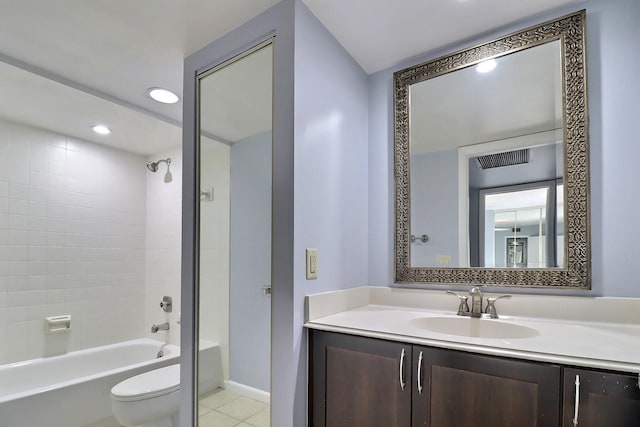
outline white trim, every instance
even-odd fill
[[[477,144],[458,148],[458,209],[459,267],[469,267],[469,177],[468,164],[470,158],[485,155],[493,154],[501,152],[546,145],[552,142],[558,143],[563,141],[563,129],[556,129],[517,137]]]
[[[248,386],[231,381],[225,379],[224,384],[225,389],[241,395],[270,405],[270,393]]]

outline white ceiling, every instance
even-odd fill
[[[7,64],[0,61],[0,118],[16,122],[89,141],[109,145],[122,150],[144,155],[160,152],[180,144],[181,138],[181,127],[170,124],[134,110],[105,100]],[[90,127],[103,123],[113,130],[112,134],[105,136],[96,134]]]
[[[158,86],[174,90],[182,96],[182,64],[185,57],[276,4],[276,0],[1,0],[0,27],[0,54],[37,68],[91,94],[108,99],[176,125],[181,124],[182,102],[169,106],[153,102],[145,95],[148,88]],[[578,3],[582,0],[393,0],[303,0],[368,73],[385,68],[411,56],[459,41],[569,3]],[[57,108],[46,110],[50,120],[55,121],[58,115],[76,115],[77,126],[93,122],[99,114],[117,135],[120,131],[119,126],[110,124],[112,116],[127,117],[125,113],[107,101],[97,108],[98,100],[87,97],[92,108],[86,108],[81,100],[75,105],[59,103]],[[148,137],[148,146],[139,150],[147,154],[158,152],[158,138]],[[138,140],[137,136],[128,136],[122,128],[122,138],[128,141]],[[80,131],[68,129],[64,133],[74,135]],[[3,97],[3,103],[11,104],[13,100]],[[141,125],[141,132],[148,128],[147,124]],[[123,119],[133,124],[135,119]],[[134,152],[139,149],[126,145]]]
[[[272,90],[273,48],[270,44],[259,50],[229,64],[202,78],[200,85],[201,113],[200,121],[202,132],[220,142],[232,143],[242,139],[272,129]]]
[[[303,0],[317,17],[356,60],[366,72],[370,74],[393,66],[408,58],[454,44],[566,5],[581,3],[585,0]]]
[[[182,70],[184,58],[275,4],[280,0],[6,0],[2,0],[2,12],[0,16],[0,53],[42,68],[73,81],[170,118],[181,122],[182,103],[170,106],[158,104],[145,96],[148,88],[158,86],[182,93]]]
[[[415,84],[410,87],[410,138],[412,155],[423,154],[558,129],[562,127],[562,94],[561,49],[559,40],[498,58],[496,69],[486,73],[478,73],[473,66]]]

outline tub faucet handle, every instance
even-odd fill
[[[168,296],[163,296],[162,302],[160,303],[160,307],[166,312],[172,312],[172,297]]]

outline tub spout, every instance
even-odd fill
[[[163,323],[158,325],[154,324],[152,325],[151,330],[152,333],[156,333],[160,330],[169,330],[169,323],[167,322],[168,323]]]

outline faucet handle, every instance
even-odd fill
[[[464,313],[468,313],[470,310],[468,304],[468,296],[466,295],[461,295],[456,293],[452,291],[446,291],[447,294],[450,294],[455,296],[459,298],[460,305],[459,303],[459,305],[457,315],[461,315]]]
[[[506,294],[508,295],[503,295],[495,297],[488,297],[486,298],[487,302],[487,307],[486,305],[485,313],[489,315],[489,317],[493,319],[497,319],[498,315],[495,306],[495,301],[502,298],[509,299],[511,298],[511,295]]]
[[[163,296],[162,302],[160,303],[160,307],[166,312],[172,312],[172,297],[168,296]]]

